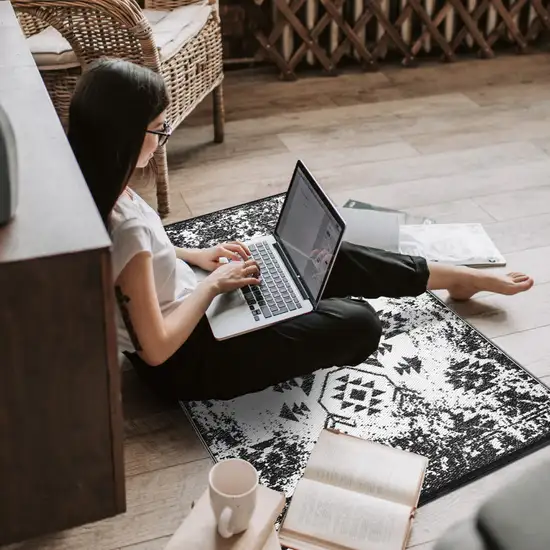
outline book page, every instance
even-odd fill
[[[295,548],[330,548],[346,550],[399,550],[405,547],[410,524],[410,509],[405,506],[307,479],[301,479],[294,494],[280,533],[281,542]]]
[[[425,457],[358,438],[323,430],[313,450],[304,473],[304,477],[324,483],[359,492],[412,507],[417,504],[427,462]]]

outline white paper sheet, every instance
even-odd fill
[[[436,261],[450,265],[483,266],[501,266],[506,265],[506,261],[486,232],[482,225],[477,223],[468,224],[438,224],[416,225],[404,225],[400,227],[400,252],[404,254],[418,255],[424,257],[429,261]]]

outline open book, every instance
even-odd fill
[[[308,462],[303,478],[299,481],[279,534],[281,543],[294,550],[400,550],[406,548],[428,461],[425,457],[333,431],[324,429],[321,433]]]

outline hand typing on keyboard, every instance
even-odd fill
[[[204,282],[211,286],[215,294],[219,294],[236,290],[252,285],[253,289],[261,282],[260,277],[260,268],[255,260],[250,259],[246,261],[231,261],[220,266],[203,280]]]
[[[261,269],[262,279],[260,285],[243,287],[242,291],[247,302],[254,319],[258,321],[262,318],[269,318],[302,308],[301,304],[270,245],[261,242],[249,247],[252,254]]]

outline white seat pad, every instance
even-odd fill
[[[49,70],[67,68],[80,66],[78,61],[67,40],[54,28],[50,26],[27,39],[27,44],[34,58],[36,65],[43,70]]]
[[[168,60],[175,54],[190,40],[197,36],[204,27],[212,11],[212,5],[206,0],[201,2],[192,4],[187,6],[183,6],[172,11],[144,10],[144,15],[148,20],[152,28],[155,41],[162,61]]]
[[[206,0],[201,2],[181,7],[171,11],[143,10],[144,15],[151,26],[154,38],[162,61],[168,60],[175,54],[190,40],[197,36],[203,28],[212,12],[213,6]],[[37,65],[41,70],[53,70],[80,66],[78,61],[68,41],[54,27],[49,27],[28,38],[27,43]]]

